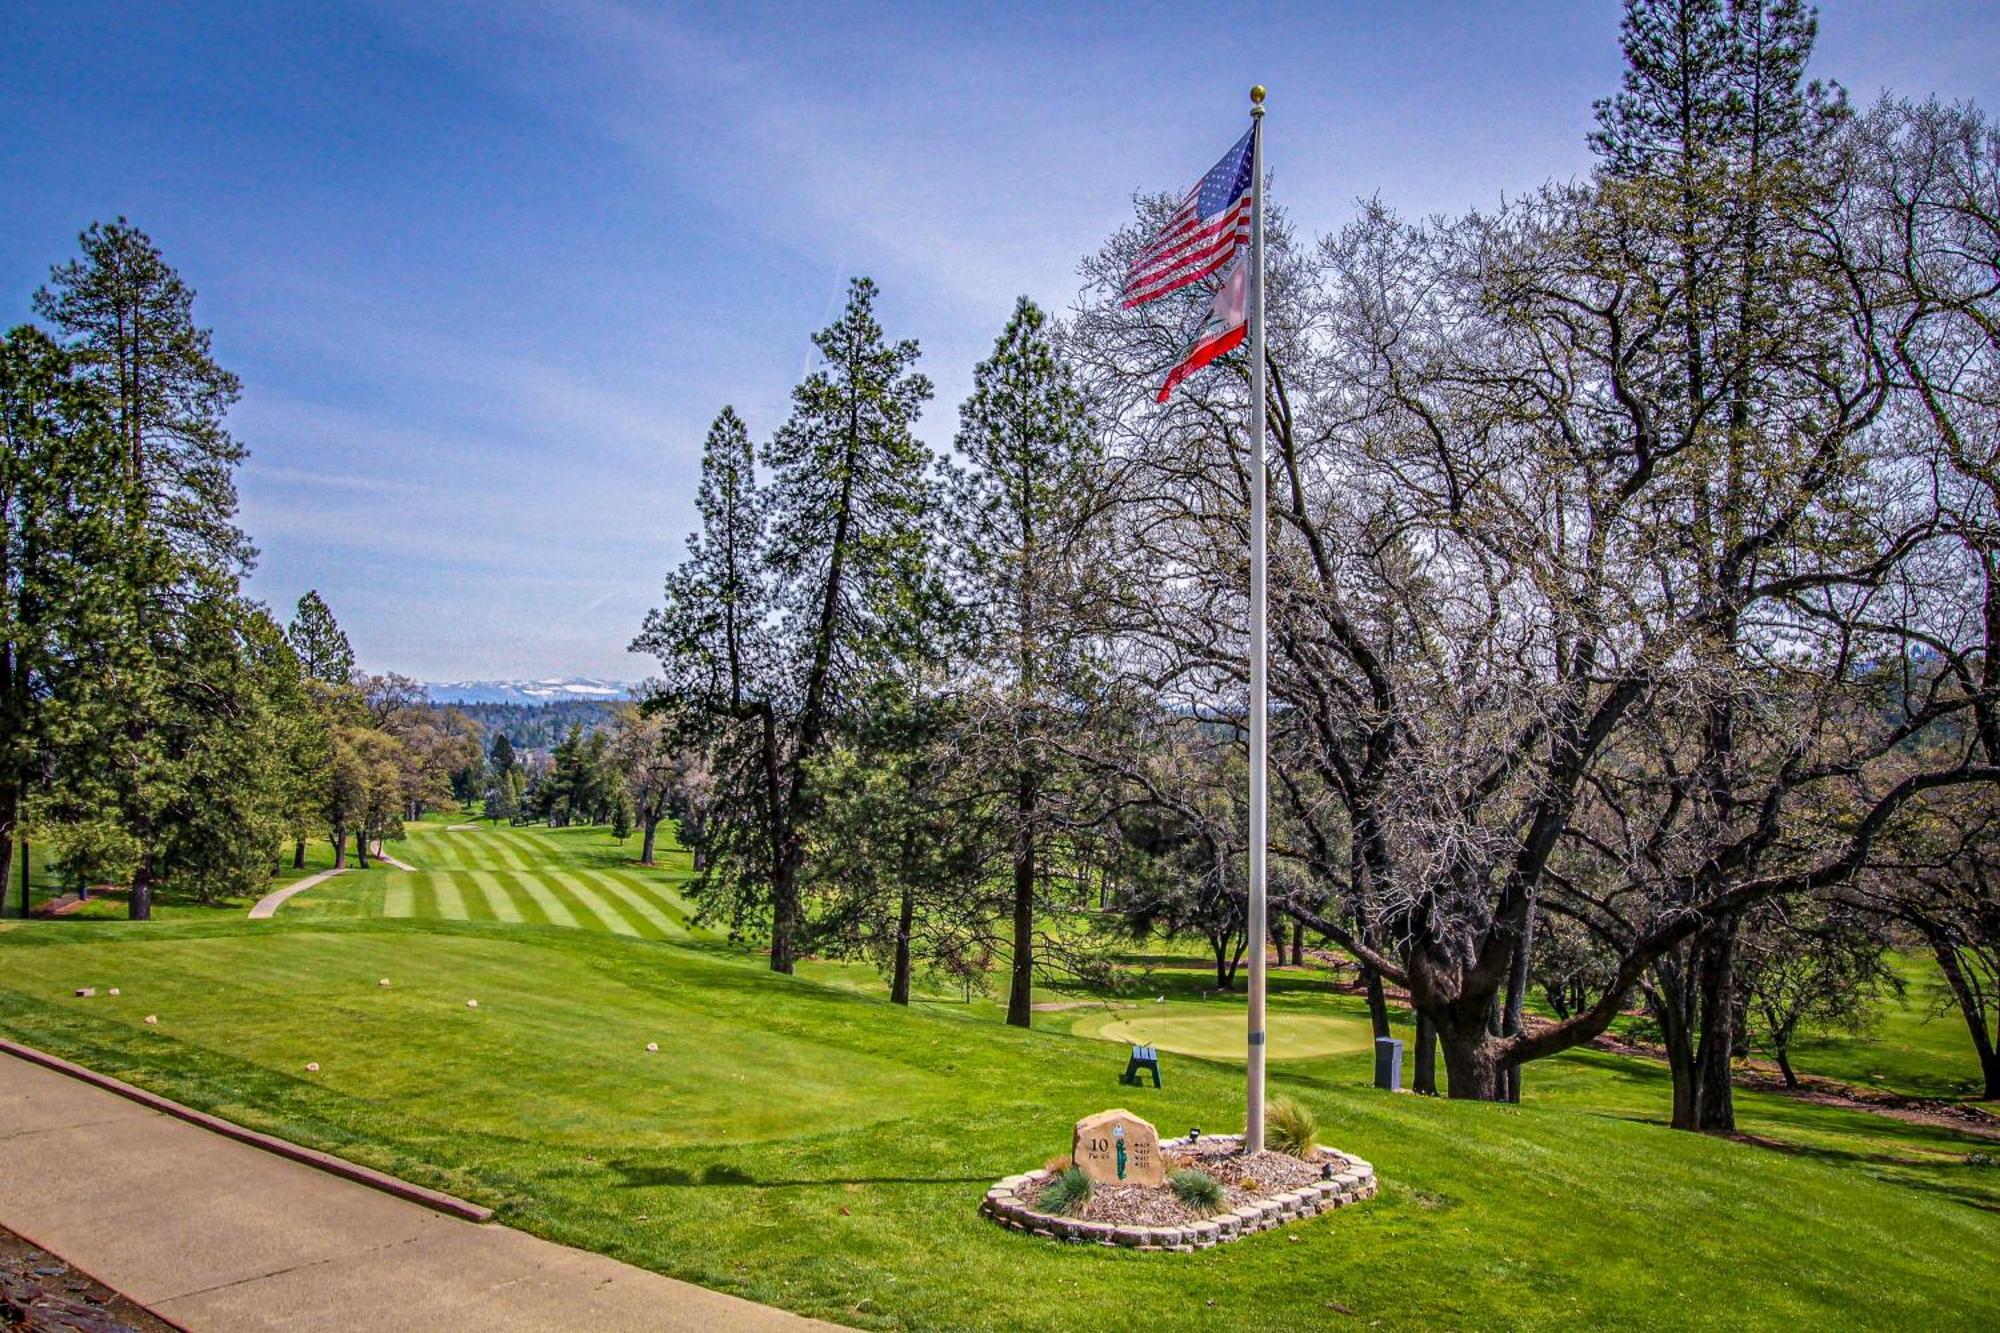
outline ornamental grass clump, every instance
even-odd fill
[[[1272,1150],[1308,1160],[1314,1152],[1319,1128],[1315,1113],[1290,1096],[1280,1096],[1268,1103],[1266,1109],[1266,1137],[1268,1145]]]
[[[1092,1182],[1080,1167],[1071,1166],[1056,1177],[1043,1189],[1038,1201],[1039,1210],[1049,1213],[1075,1217],[1081,1215],[1092,1197]]]
[[[1205,1171],[1194,1168],[1175,1170],[1169,1178],[1170,1188],[1183,1204],[1205,1214],[1220,1210],[1224,1200],[1223,1188],[1215,1178]]]

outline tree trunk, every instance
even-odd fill
[[[356,829],[354,837],[355,851],[357,867],[363,871],[369,867],[367,842],[365,831]]]
[[[1292,924],[1292,933],[1290,953],[1290,964],[1295,967],[1302,967],[1304,963],[1304,938],[1305,928],[1302,922],[1294,920]]]
[[[1506,1078],[1497,1058],[1500,1044],[1489,1031],[1484,1015],[1472,1023],[1461,1026],[1438,1025],[1437,1033],[1448,1076],[1448,1097],[1453,1100],[1502,1101]]]
[[[1507,986],[1501,1034],[1510,1037],[1521,1035],[1524,1025],[1525,998],[1529,983],[1529,972],[1537,912],[1535,903],[1531,894],[1514,953]],[[1517,1062],[1504,1071],[1506,1087],[1505,1100],[1516,1105],[1521,1101],[1522,1067]]]
[[[19,800],[17,787],[13,783],[0,784],[0,915],[4,915],[4,903],[12,862]],[[24,901],[22,915],[25,920],[27,913],[27,905]]]
[[[334,855],[334,869],[346,869],[346,831],[345,826],[336,824],[333,828],[331,837]]]
[[[642,848],[640,863],[647,866],[655,865],[656,834],[660,819],[657,815],[646,819],[643,823]]]
[[[1734,986],[1734,959],[1740,923],[1733,917],[1711,926],[1712,935],[1702,952],[1700,1043],[1695,1057],[1701,1070],[1696,1095],[1696,1129],[1708,1132],[1733,1132],[1735,1128],[1732,1077],[1732,1057],[1735,1047],[1736,1020]]]
[[[1374,1039],[1380,1040],[1391,1035],[1385,992],[1380,975],[1375,969],[1363,964],[1361,970],[1365,985]]]
[[[24,920],[29,916],[31,908],[31,848],[29,839],[22,837],[20,847],[19,890],[20,896],[21,915]],[[0,892],[4,892],[5,882],[0,880]]]
[[[295,841],[295,848],[293,862],[293,870],[303,870],[306,866],[306,843],[304,837],[297,837]]]
[[[914,912],[914,892],[906,883],[902,891],[898,921],[891,999],[893,1003],[907,1006],[910,1002],[911,988],[911,940]]]
[[[1025,1028],[1032,1025],[1033,943],[1034,905],[1036,874],[1033,822],[1036,806],[1036,783],[1032,774],[1021,772],[1016,781],[1016,825],[1013,855],[1013,947],[1007,1024]]]
[[[1421,1095],[1437,1096],[1436,1075],[1437,1037],[1435,1024],[1427,1015],[1418,1012],[1416,1022],[1415,1050],[1413,1060],[1413,1091]]]
[[[132,879],[128,916],[133,921],[147,921],[151,919],[152,903],[153,873],[149,855],[142,854],[139,865]]]
[[[1783,1078],[1786,1087],[1791,1090],[1799,1089],[1800,1083],[1789,1061],[1789,1056],[1788,1046],[1780,1046],[1775,1049],[1775,1057]]]
[[[770,971],[791,976],[795,970],[798,946],[798,907],[797,868],[787,854],[779,860],[772,888],[772,934],[769,961]]]
[[[1984,1087],[1981,1096],[1982,1100],[2000,1100],[2000,1051],[1996,1046],[1993,1034],[1989,1033],[1985,1014],[1978,994],[1965,975],[1957,951],[1943,934],[1931,933],[1929,939],[1933,954],[1966,1022],[1981,1067]],[[25,883],[24,879],[24,916],[25,912]]]
[[[1677,1129],[1696,1130],[1700,1129],[1700,1087],[1704,1070],[1697,1057],[1698,995],[1694,980],[1701,966],[1700,949],[1692,941],[1651,966],[1651,983],[1645,988],[1646,1008],[1659,1027],[1672,1083],[1672,1110],[1670,1124]]]

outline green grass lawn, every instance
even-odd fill
[[[1905,956],[1895,960],[1906,989],[1901,1001],[1890,999],[1881,1006],[1878,1019],[1859,1033],[1822,1032],[1797,1040],[1792,1059],[1796,1069],[1849,1083],[1907,1095],[1930,1097],[1975,1097],[1983,1086],[1967,1026],[1956,1007],[1946,1007],[1942,977],[1929,956]]]
[[[484,830],[476,835],[423,831],[391,852],[423,870],[343,876],[301,894],[270,923],[211,914],[135,925],[40,922],[0,926],[0,1031],[234,1119],[493,1205],[508,1223],[691,1280],[850,1324],[904,1328],[1357,1327],[1996,1326],[1995,1288],[1972,1270],[2000,1244],[2000,1170],[1965,1164],[1993,1143],[1771,1096],[1742,1097],[1743,1129],[1774,1147],[1680,1134],[1662,1127],[1669,1092],[1658,1064],[1591,1052],[1532,1065],[1523,1107],[1467,1105],[1371,1090],[1363,1005],[1312,973],[1275,973],[1273,1080],[1320,1111],[1324,1140],[1375,1162],[1384,1192],[1369,1204],[1197,1255],[1147,1255],[1063,1246],[1001,1231],[974,1211],[987,1184],[1065,1150],[1074,1118],[1123,1103],[1173,1133],[1240,1123],[1241,1067],[1186,1051],[1232,1054],[1241,999],[1201,995],[1199,968],[1161,961],[1163,1003],[1096,1004],[1049,1014],[1033,1033],[1004,1028],[985,1002],[890,1006],[867,974],[828,966],[815,978],[778,979],[722,944],[672,936],[670,869],[621,910],[605,879],[619,853],[599,831]],[[1167,1057],[1165,1089],[1119,1087],[1123,1037],[1156,1032]],[[566,895],[578,928],[530,920],[515,873]],[[519,891],[520,921],[505,917],[477,874]],[[412,913],[384,914],[405,887]]]

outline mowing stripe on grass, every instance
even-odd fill
[[[524,923],[539,925],[563,924],[552,919],[546,905],[520,883],[519,877],[509,872],[486,871],[481,873],[491,875],[498,889],[507,895],[509,900],[519,912]]]
[[[445,919],[458,920],[474,919],[472,912],[459,886],[456,873],[438,873],[432,877],[437,898],[439,915]]]
[[[594,877],[595,884],[617,900],[625,910],[628,918],[636,916],[646,927],[640,932],[650,938],[683,938],[687,932],[660,905],[641,892],[607,874],[600,874]]]
[[[621,872],[611,872],[607,878],[651,905],[677,934],[685,934],[691,930],[692,912],[682,900],[663,884],[647,881],[642,876]]]
[[[689,924],[694,913],[686,902],[667,881],[637,873],[636,872],[607,872],[619,883],[625,885],[654,903],[675,923],[684,926]]]
[[[538,878],[526,874],[508,873],[502,877],[516,886],[532,907],[524,906],[524,915],[533,920],[538,912],[541,920],[550,924],[570,928],[579,928],[579,922],[567,903]]]
[[[574,898],[579,906],[598,917],[604,929],[612,933],[643,936],[649,934],[644,922],[634,916],[620,904],[609,901],[593,882],[594,877],[587,879],[584,874],[574,873],[562,878],[561,882]]]
[[[492,872],[484,871],[467,871],[467,879],[480,893],[492,918],[508,922],[523,922],[523,914],[513,897]]]
[[[412,876],[412,889],[413,916],[434,919],[441,915],[434,877],[426,872]]]
[[[435,839],[427,839],[426,851],[431,865],[438,869],[465,869],[465,861],[457,848],[444,841]]]
[[[398,875],[384,886],[381,913],[384,917],[407,918],[414,916],[413,890],[408,876]]]
[[[510,837],[504,840],[497,839],[481,849],[485,854],[485,858],[493,867],[520,870],[531,870],[535,868],[520,850],[518,840]]]
[[[520,837],[514,840],[507,852],[518,860],[523,869],[544,870],[551,862],[560,863],[566,860],[561,849],[544,835],[524,828]]]

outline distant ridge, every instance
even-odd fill
[[[424,682],[423,689],[429,701],[442,704],[532,704],[589,701],[613,702],[631,698],[634,687],[628,682],[582,677],[558,677],[535,680],[483,680],[452,682]]]

